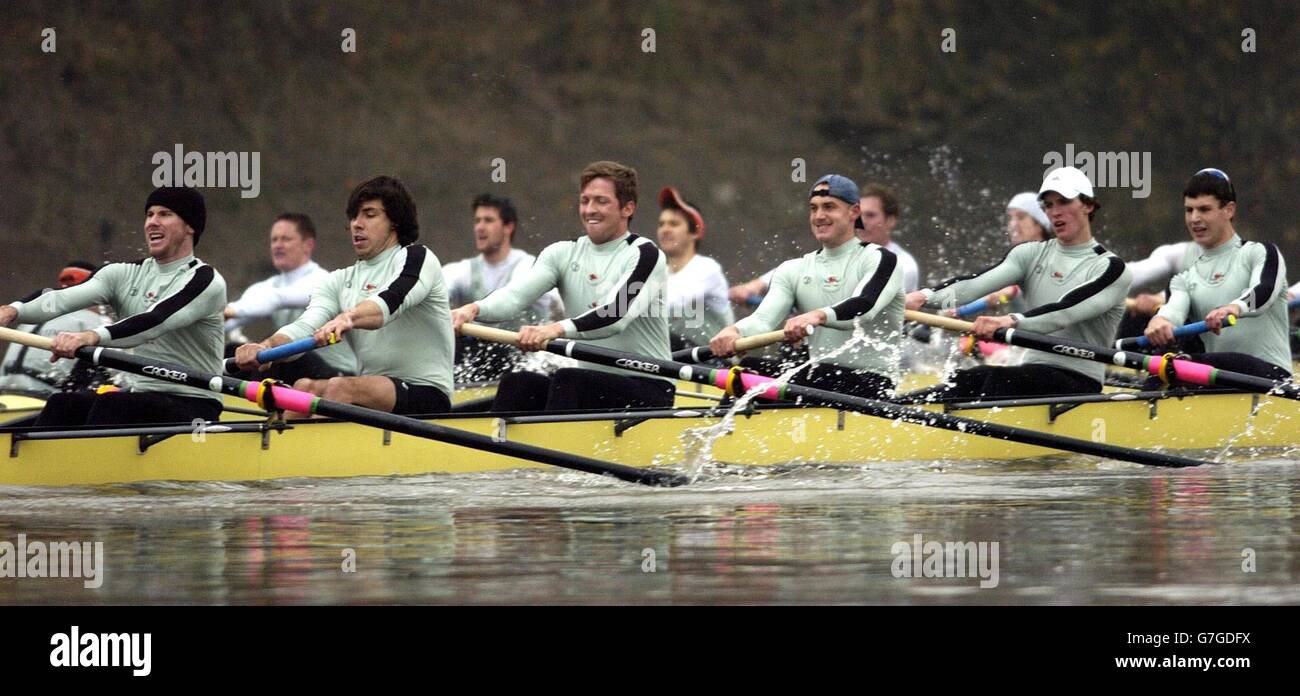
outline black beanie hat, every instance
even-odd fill
[[[151,206],[160,205],[169,209],[183,219],[194,231],[194,244],[197,245],[206,223],[206,209],[203,197],[197,190],[187,187],[159,187],[150,194],[146,203],[146,213]]]

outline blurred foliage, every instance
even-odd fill
[[[0,191],[0,237],[10,243],[0,280],[6,299],[48,283],[67,257],[127,258],[140,256],[142,211],[156,153],[182,143],[188,151],[261,151],[261,196],[243,200],[235,189],[208,189],[209,229],[198,252],[225,273],[234,293],[269,270],[263,241],[273,215],[288,208],[311,213],[323,232],[320,260],[330,267],[349,262],[342,209],[351,186],[374,173],[392,173],[408,182],[420,206],[423,239],[444,261],[472,254],[469,200],[490,189],[516,199],[523,220],[518,244],[531,250],[579,234],[575,208],[578,171],[587,161],[612,157],[637,167],[643,179],[635,231],[653,235],[656,190],[671,183],[700,203],[710,224],[706,249],[739,281],[811,246],[804,210],[807,183],[791,182],[791,160],[805,159],[809,181],[829,170],[892,184],[903,198],[902,239],[934,279],[1002,256],[1002,205],[1017,190],[1037,189],[1048,151],[1150,151],[1153,159],[1151,198],[1134,200],[1127,189],[1101,189],[1100,239],[1122,254],[1135,255],[1183,236],[1179,193],[1186,178],[1201,166],[1220,166],[1233,176],[1241,199],[1240,228],[1246,236],[1282,243],[1294,270],[1300,268],[1300,236],[1295,215],[1282,212],[1300,174],[1296,142],[1299,26],[1295,2],[1227,3],[1206,1],[1133,3],[898,1],[844,3],[771,1],[428,3],[174,2],[152,1],[112,3],[10,2],[0,9]],[[57,28],[57,53],[40,52],[42,27]],[[506,159],[508,181],[492,184],[490,162]],[[342,29],[356,29],[357,53],[340,51]],[[1258,52],[1242,53],[1242,30],[1255,30]],[[956,31],[956,53],[940,51],[944,28]],[[656,52],[642,52],[645,28],[655,30]]]

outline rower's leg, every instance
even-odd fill
[[[52,394],[47,400],[45,405],[34,424],[37,427],[49,426],[66,427],[80,426],[85,424],[95,401],[100,395],[93,392],[67,392]]]
[[[383,376],[364,376],[360,377],[336,377],[326,380],[320,396],[325,399],[388,412],[392,412],[397,400],[397,394],[394,382],[391,378]]]
[[[114,392],[97,399],[86,420],[86,425],[130,425],[191,423],[195,420],[218,422],[221,412],[221,402],[215,399],[182,396],[156,392]]]
[[[492,412],[521,411],[541,411],[545,409],[550,385],[550,377],[534,372],[520,371],[505,374],[500,381],[492,407]]]
[[[562,368],[552,377],[545,407],[547,411],[560,410],[612,409],[653,407],[668,408],[672,406],[675,395],[675,387],[672,383],[657,379],[619,375],[582,368]]]

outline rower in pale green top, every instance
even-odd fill
[[[451,316],[456,329],[469,320],[502,321],[518,314],[545,293],[557,288],[569,318],[541,326],[524,326],[519,330],[521,350],[540,351],[552,339],[570,338],[620,351],[663,359],[670,358],[668,324],[664,304],[667,264],[664,256],[651,240],[629,232],[629,224],[637,206],[637,171],[617,162],[601,161],[587,166],[580,179],[579,208],[586,235],[575,240],[558,242],[545,248],[529,271],[482,300],[456,309]],[[522,411],[671,406],[676,389],[668,378],[629,376],[623,371],[581,362],[582,367],[560,369],[552,376],[516,371],[503,376],[493,408],[498,411]]]
[[[136,356],[214,373],[222,372],[223,345],[222,312],[226,304],[226,286],[221,274],[195,257],[193,251],[206,226],[206,209],[201,193],[187,187],[162,187],[151,193],[146,203],[145,239],[150,258],[130,263],[115,263],[102,267],[82,284],[43,294],[32,301],[0,307],[0,326],[16,320],[34,324],[96,305],[110,305],[120,320],[88,331],[59,333],[54,339],[51,352],[58,358],[72,358],[81,346],[133,348]],[[105,393],[71,392],[52,395],[36,424],[57,426],[189,422],[198,419],[215,422],[221,414],[220,395],[164,380],[143,378],[135,382],[130,392]]]
[[[872,398],[890,395],[897,381],[904,306],[904,271],[895,254],[876,244],[856,240],[853,221],[858,217],[860,194],[854,181],[839,175],[826,175],[813,184],[809,199],[809,221],[812,234],[822,245],[819,250],[781,264],[775,272],[767,294],[753,314],[720,331],[709,344],[715,356],[733,355],[737,338],[772,331],[783,324],[787,342],[805,341],[809,327],[817,327],[808,339],[813,366],[794,375],[793,383]],[[786,320],[792,308],[801,314]],[[853,339],[858,328],[864,333],[861,339]]]
[[[1095,345],[1109,345],[1122,316],[1131,276],[1123,261],[1094,240],[1090,221],[1099,207],[1088,177],[1076,167],[1064,167],[1048,173],[1037,195],[1052,225],[1054,240],[1018,244],[998,265],[975,274],[954,278],[933,289],[924,289],[907,295],[907,309],[925,307],[951,309],[1010,285],[1019,285],[1029,311],[1002,316],[981,316],[975,321],[974,332],[979,339],[990,340],[995,329],[1012,327],[1069,338]],[[933,395],[948,398],[1006,397],[1101,392],[1105,366],[1099,363],[1031,350],[1019,366],[982,366],[956,372],[953,383],[936,390]]]
[[[236,360],[243,369],[257,368],[256,353],[261,350],[314,335],[319,346],[327,344],[330,336],[346,339],[356,357],[360,376],[333,377],[327,380],[299,379],[294,386],[332,400],[408,415],[447,412],[453,391],[452,374],[453,344],[447,293],[438,258],[424,246],[415,244],[419,231],[415,203],[400,180],[381,175],[361,184],[352,192],[347,206],[352,242],[358,263],[333,272],[314,292],[302,316],[263,343],[245,344],[236,351]]]
[[[1207,352],[1194,354],[1191,359],[1225,369],[1281,381],[1291,377],[1285,264],[1276,245],[1244,240],[1236,233],[1233,222],[1237,208],[1234,188],[1226,174],[1217,169],[1203,169],[1191,177],[1183,193],[1185,225],[1192,240],[1180,267],[1186,268],[1171,279],[1169,299],[1148,324],[1145,334],[1154,345],[1163,346],[1173,341],[1173,329],[1190,321],[1204,320],[1211,331],[1201,336]],[[1237,317],[1234,327],[1223,329],[1228,316]]]

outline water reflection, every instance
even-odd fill
[[[529,471],[487,475],[210,485],[151,484],[77,489],[9,489],[1,491],[0,540],[103,541],[106,564],[103,587],[93,591],[74,578],[0,578],[0,603],[825,603],[1027,603],[1300,602],[1295,500],[1299,478],[1295,460],[1258,460],[1175,472],[1083,461],[1044,470],[1041,464],[875,465],[864,467],[807,467],[740,474],[714,472],[688,490],[652,491],[575,474]],[[891,571],[894,542],[910,542],[918,534],[928,541],[998,543],[998,586],[980,590],[978,577],[898,578]],[[1242,570],[1247,555],[1255,561],[1254,573]]]

